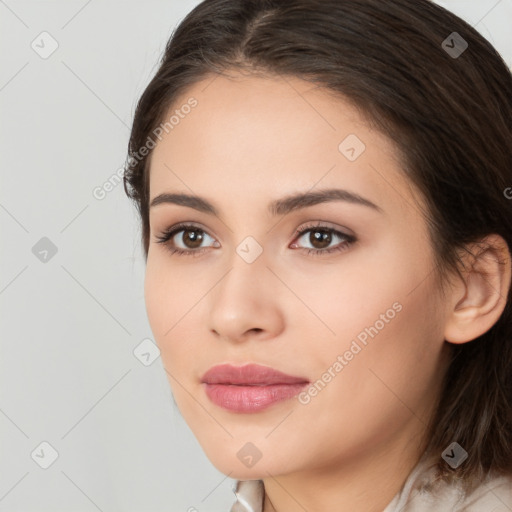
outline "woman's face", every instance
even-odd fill
[[[163,200],[150,208],[150,239],[145,282],[145,296],[148,318],[179,409],[212,463],[221,471],[238,480],[330,468],[399,451],[415,458],[421,451],[421,439],[439,391],[439,383],[446,367],[444,332],[445,310],[435,279],[433,252],[418,204],[419,198],[402,173],[391,141],[368,127],[353,106],[300,79],[228,78],[217,75],[192,86],[172,108],[179,111],[153,150],[150,172],[150,201],[164,193],[197,196],[212,204],[217,214]],[[206,386],[201,378],[214,365],[244,366],[251,362],[309,381],[310,385],[264,387]],[[157,240],[180,222],[194,226],[178,231],[164,244]],[[216,391],[220,400],[242,400],[227,408],[211,400],[207,389]],[[319,201],[320,193],[336,189],[344,191],[325,200]],[[264,401],[293,390],[294,396],[272,402]],[[302,200],[285,200],[300,194],[312,195]],[[273,212],[269,206],[277,201],[283,202]],[[172,253],[171,248],[186,250],[189,254]]]

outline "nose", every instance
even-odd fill
[[[283,327],[283,312],[279,301],[282,296],[279,289],[282,285],[267,265],[267,261],[263,253],[255,260],[250,263],[236,253],[229,261],[230,266],[218,283],[214,287],[208,298],[208,319],[210,330],[219,338],[227,341],[236,343],[255,338],[259,340],[269,339],[277,336]]]

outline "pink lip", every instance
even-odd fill
[[[240,367],[236,367],[228,364],[224,364],[213,367],[204,374],[201,380],[205,388],[205,392],[212,402],[226,409],[236,412],[257,412],[266,408],[276,402],[290,398],[298,394],[303,388],[309,384],[308,380],[302,377],[288,375],[271,368],[255,364],[251,364]]]
[[[228,364],[222,364],[210,368],[202,377],[201,382],[209,384],[224,384],[247,385],[259,385],[257,386],[280,384],[296,384],[310,382],[306,378],[288,375],[272,368],[255,364],[249,364],[239,367]]]

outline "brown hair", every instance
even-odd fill
[[[353,103],[370,123],[391,139],[400,153],[404,172],[425,198],[429,211],[425,213],[436,254],[436,274],[442,283],[450,270],[460,273],[460,250],[489,234],[499,233],[512,248],[512,200],[507,200],[504,191],[512,185],[512,77],[502,58],[488,41],[461,18],[427,0],[206,0],[193,9],[173,32],[157,72],[138,102],[128,148],[129,158],[125,167],[124,185],[127,195],[134,200],[142,220],[142,239],[146,261],[149,247],[149,164],[151,152],[141,158],[139,150],[145,146],[175,101],[190,85],[216,73],[224,74],[232,69],[252,73],[295,76],[314,83]],[[450,482],[461,480],[467,489],[490,473],[512,474],[512,287],[502,316],[490,330],[473,341],[453,346],[452,359],[444,380],[438,406],[429,427],[429,447],[440,479]],[[440,455],[454,440],[468,452],[468,459],[453,471]]]

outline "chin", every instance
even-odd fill
[[[213,452],[205,450],[205,454],[218,471],[233,479],[244,480],[253,480],[266,478],[270,475],[278,475],[290,470],[290,460],[285,464],[273,454],[270,458],[261,453],[257,453],[255,448],[249,443],[243,444],[239,447],[237,442],[236,448],[229,446],[225,446],[221,453],[218,451],[219,447],[215,447]]]
[[[241,467],[242,465],[235,462],[231,465],[221,465],[213,464],[220,472],[232,479],[237,480],[255,480],[262,479],[274,474],[272,471],[267,471],[264,467],[257,464],[252,468],[245,468]]]

